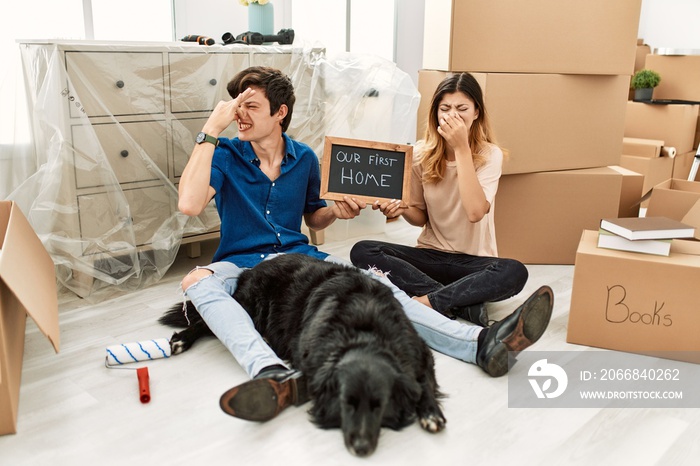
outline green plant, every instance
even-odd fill
[[[660,82],[661,78],[659,74],[652,70],[647,69],[643,69],[636,72],[633,77],[631,82],[631,86],[633,89],[652,88],[656,87]]]

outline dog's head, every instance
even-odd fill
[[[399,372],[391,359],[375,353],[362,350],[355,350],[347,353],[335,367],[333,384],[336,392],[333,400],[326,400],[334,406],[324,413],[336,418],[337,426],[342,430],[346,447],[352,454],[361,457],[368,456],[376,449],[380,432],[382,426],[394,429],[399,429],[411,423],[415,419],[417,402],[420,396],[420,386],[414,379]]]

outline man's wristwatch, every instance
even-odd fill
[[[195,138],[195,142],[198,144],[202,144],[203,142],[207,142],[217,146],[219,142],[217,138],[214,137],[203,132],[199,132]]]

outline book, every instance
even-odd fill
[[[611,249],[657,255],[669,256],[672,239],[630,240],[602,229],[599,230],[598,243],[599,248]]]
[[[600,228],[623,237],[629,240],[656,239],[692,238],[695,232],[695,228],[682,222],[665,217],[631,217],[627,218],[617,218],[601,219]]]

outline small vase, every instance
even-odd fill
[[[249,32],[257,32],[266,35],[270,35],[274,34],[274,8],[271,2],[265,4],[253,3],[248,4],[248,16]]]
[[[638,88],[640,89],[635,89],[634,100],[637,101],[650,101],[652,100],[653,92],[653,88]]]

